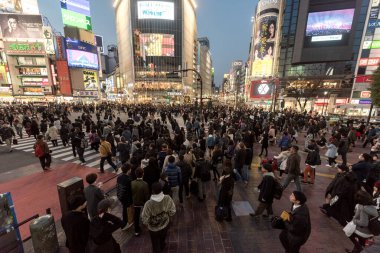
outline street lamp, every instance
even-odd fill
[[[328,92],[329,91],[324,91],[324,102],[322,110],[322,116],[325,115],[326,115],[327,109],[326,99]]]

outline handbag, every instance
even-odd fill
[[[281,217],[277,216],[276,216],[271,220],[271,224],[272,228],[277,229],[281,229],[281,230],[285,229],[285,224]]]
[[[380,235],[380,216],[376,216],[378,217],[374,217],[371,219],[370,220],[368,224],[368,228],[372,235],[376,236]]]
[[[347,237],[349,237],[354,233],[356,229],[356,225],[352,222],[354,221],[352,221],[348,223],[347,224],[343,229],[343,230],[345,233]]]

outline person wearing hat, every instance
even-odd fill
[[[173,217],[176,212],[176,208],[174,202],[169,195],[164,195],[162,191],[162,187],[159,182],[155,182],[152,186],[152,195],[148,201],[144,205],[141,216],[143,224],[145,224],[149,230],[152,246],[152,253],[158,253],[162,252],[166,245],[165,242],[171,215]]]
[[[320,207],[321,212],[325,214],[329,217],[333,217],[344,227],[352,218],[354,214],[355,203],[354,196],[358,189],[357,179],[355,175],[345,164],[341,164],[337,166],[338,172],[332,182],[330,183],[325,192],[325,204]]]
[[[90,222],[85,212],[84,211],[86,207],[86,200],[84,196],[80,195],[74,195],[68,199],[70,211],[63,215],[61,221],[62,227],[65,233],[66,237],[66,247],[69,249],[70,253],[81,253],[85,252],[88,240]]]
[[[272,203],[273,203],[274,193],[275,178],[272,165],[268,163],[265,163],[262,167],[261,169],[263,173],[263,178],[258,188],[260,191],[258,201],[259,201],[259,205],[254,213],[249,213],[253,217],[260,217],[260,216],[264,211],[265,210],[267,211],[267,215],[263,217],[269,217],[270,219],[273,214]]]
[[[116,241],[111,234],[123,226],[122,220],[115,216],[109,213],[109,210],[114,207],[116,200],[109,198],[108,199],[104,199],[99,202],[97,207],[98,215],[91,220],[90,227],[89,237],[88,252],[91,253],[105,253],[103,252],[112,253],[121,253],[120,245]]]
[[[285,229],[281,231],[279,238],[283,246],[287,252],[298,253],[302,245],[306,243],[311,233],[311,224],[310,219],[309,210],[306,204],[307,199],[305,195],[300,191],[293,191],[289,198],[292,204],[292,208],[290,214],[289,212],[288,218],[284,220]]]

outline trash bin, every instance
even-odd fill
[[[30,223],[30,230],[34,251],[40,253],[55,253],[59,251],[59,246],[56,229],[53,215],[45,215],[36,219]]]

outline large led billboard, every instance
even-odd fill
[[[172,2],[156,1],[139,1],[138,4],[138,19],[157,19],[170,20],[174,20],[174,3]]]
[[[72,68],[81,68],[99,70],[98,55],[90,52],[86,52],[77,50],[67,49],[67,56],[68,66]]]
[[[38,4],[37,0],[0,0],[0,13],[7,13],[28,14],[39,14],[39,11]]]
[[[39,15],[33,15],[11,14],[0,14],[0,24],[1,28],[2,36],[7,39],[17,39],[21,38],[25,39],[32,38],[43,38],[43,30],[42,17]]]
[[[61,4],[61,8],[64,9],[81,14],[89,17],[91,16],[90,9],[90,5],[89,0],[60,0]]]
[[[145,58],[147,56],[163,56],[174,57],[175,50],[174,49],[174,35],[170,34],[163,34],[148,33],[144,34],[140,34],[140,48],[142,52],[142,56]]]
[[[306,29],[306,40],[307,46],[312,46],[313,43],[328,42],[339,41],[338,45],[339,44],[347,44],[352,27],[355,9],[351,8],[352,9],[330,10],[331,11],[314,12],[308,13],[308,17]]]
[[[62,16],[64,25],[72,26],[80,28],[91,31],[92,29],[92,24],[91,17],[84,15],[68,10],[61,8]]]

